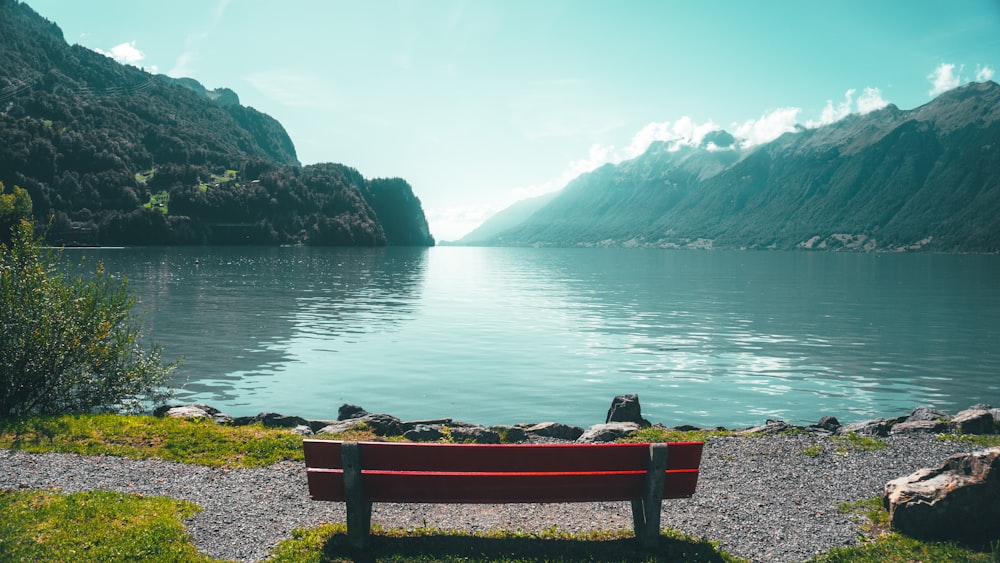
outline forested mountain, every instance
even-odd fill
[[[59,28],[16,0],[0,0],[0,183],[25,189],[31,198],[34,218],[41,223],[49,222],[50,242],[73,244],[164,244],[215,243],[366,245],[402,244],[433,245],[423,211],[410,186],[404,180],[366,180],[357,170],[336,163],[300,167],[292,141],[280,123],[258,110],[240,105],[238,96],[228,88],[209,91],[195,80],[155,76],[78,45],[68,46]]]
[[[969,84],[946,93],[916,109],[904,111],[892,105],[865,115],[853,115],[831,125],[788,133],[770,143],[745,150],[718,140],[732,138],[722,131],[698,147],[660,142],[636,159],[604,167],[578,177],[547,204],[518,225],[477,244],[580,246],[655,246],[668,247],[887,250],[926,250],[950,252],[1000,252],[1000,97],[1000,86],[993,82]]]

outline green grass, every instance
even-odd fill
[[[862,525],[859,545],[834,549],[809,561],[813,563],[895,563],[932,562],[974,562],[995,563],[1000,562],[1000,542],[983,546],[971,546],[950,542],[921,541],[890,531],[888,514],[885,510],[881,496],[852,503],[846,503],[838,507],[838,512],[858,515],[867,521]]]
[[[337,524],[293,531],[293,538],[275,546],[271,563],[316,563],[362,561],[391,561],[413,563],[448,562],[532,563],[537,562],[648,562],[671,561],[698,562],[738,562],[745,561],[719,551],[710,541],[693,539],[670,531],[661,534],[659,545],[651,550],[642,550],[629,531],[599,532],[572,534],[561,532],[555,526],[543,532],[503,531],[475,534],[452,530],[445,531],[429,528],[417,528],[405,530],[388,530],[374,526],[369,549],[360,554],[348,544],[345,525]]]
[[[21,490],[0,492],[0,561],[130,562],[135,561],[164,562],[204,562],[215,561],[199,553],[183,529],[182,520],[194,514],[200,509],[192,503],[161,497],[147,497],[102,491],[62,494],[45,491]]]
[[[160,211],[164,214],[168,214],[169,193],[165,191],[162,191],[155,194],[151,194],[149,202],[143,204],[143,207],[150,209],[156,209]]]
[[[652,443],[667,442],[678,442],[697,441],[706,442],[712,437],[732,435],[732,432],[725,430],[703,430],[681,431],[654,426],[650,426],[630,433],[626,438],[619,440],[619,442],[640,443],[648,442]]]
[[[243,467],[259,467],[283,460],[303,460],[302,437],[284,429],[273,429],[260,426],[223,426],[207,421],[141,416],[108,415],[66,415],[55,417],[37,417],[19,421],[0,422],[0,448],[15,449],[32,452],[61,452],[88,455],[110,455],[135,459],[154,458],[210,466]]]
[[[138,184],[145,185],[152,179],[155,174],[155,168],[146,172],[136,173],[134,177]]]
[[[889,447],[887,443],[877,438],[865,436],[853,433],[843,435],[833,436],[830,438],[836,445],[835,449],[838,454],[846,455],[852,452],[859,451],[874,452],[883,450]]]
[[[992,435],[975,435],[953,434],[938,434],[936,438],[943,441],[954,441],[980,448],[996,447],[1000,446],[1000,435],[996,434]]]

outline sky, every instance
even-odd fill
[[[302,163],[339,162],[356,168],[366,177],[403,177],[415,188],[436,240],[456,240],[496,212],[521,199],[560,189],[578,174],[640,155],[653,140],[698,141],[708,130],[726,129],[747,146],[766,142],[799,124],[810,128],[893,104],[903,109],[918,107],[942,92],[971,81],[1000,80],[1000,0],[766,0],[170,0],[26,0],[35,11],[60,26],[68,43],[82,45],[150,72],[197,79],[208,88],[231,87],[244,104],[275,117],[286,127]]]

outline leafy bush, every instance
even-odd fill
[[[127,295],[127,282],[115,280],[100,268],[92,277],[71,276],[58,269],[58,253],[44,249],[26,220],[14,228],[10,242],[0,246],[0,418],[16,418],[30,415],[104,411],[136,412],[142,409],[144,399],[161,402],[165,397],[164,383],[173,366],[162,364],[158,346],[146,352],[138,343],[138,327],[131,322],[129,314],[134,301]]]

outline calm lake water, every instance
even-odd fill
[[[234,416],[273,411],[315,418],[335,418],[338,406],[347,402],[408,420],[447,417],[488,425],[551,420],[584,426],[603,422],[612,397],[637,392],[646,418],[669,425],[746,426],[774,418],[810,424],[826,413],[847,421],[901,414],[920,404],[953,412],[982,401],[1000,406],[1000,256],[687,251],[645,249],[403,248],[370,249],[197,247],[66,250],[68,260],[104,261],[108,270],[128,276],[149,341],[160,342],[168,359],[185,357],[176,375],[180,401],[209,403]]]

